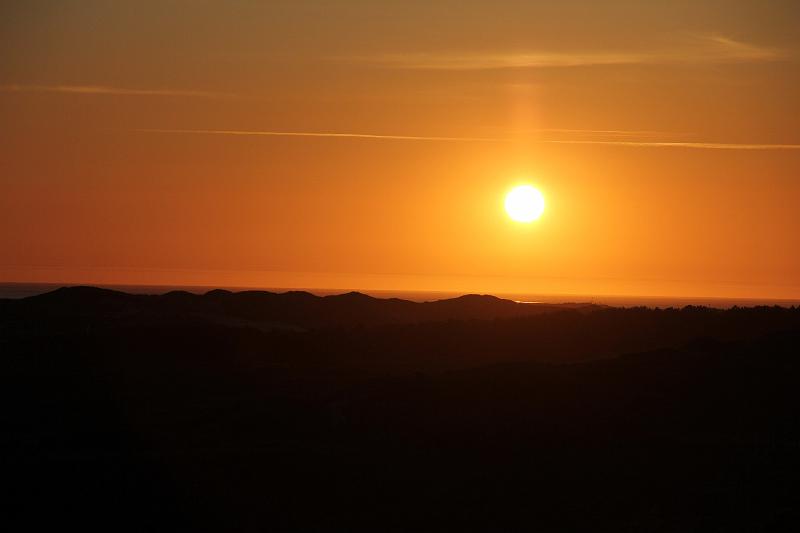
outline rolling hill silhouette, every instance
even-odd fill
[[[493,319],[528,316],[568,309],[590,310],[599,307],[591,304],[523,304],[486,295],[467,295],[456,298],[425,302],[415,302],[393,298],[382,299],[355,292],[326,296],[318,296],[302,291],[279,293],[260,291],[233,292],[217,289],[201,295],[182,291],[175,291],[160,295],[140,295],[100,288],[79,286],[61,288],[48,293],[6,303],[6,307],[51,316],[112,316],[116,319],[135,321],[156,317],[160,320],[193,318],[230,323],[231,319],[239,319],[252,326],[267,329],[278,327],[292,328],[413,323],[450,320]]]

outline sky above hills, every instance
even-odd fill
[[[800,298],[800,67],[800,5],[790,1],[599,2],[397,1],[259,2],[235,1],[33,2],[0,5],[0,251],[0,281],[225,285],[502,292],[635,294]],[[534,184],[546,198],[544,216],[529,225],[511,221],[502,208],[505,193],[522,181]]]

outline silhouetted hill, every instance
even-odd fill
[[[208,321],[229,324],[232,319],[239,319],[259,329],[392,324],[436,321],[520,317],[557,311],[569,308],[590,310],[599,307],[589,304],[523,304],[490,296],[470,295],[452,299],[421,303],[397,299],[380,299],[356,292],[320,297],[307,292],[297,291],[278,293],[263,291],[232,292],[218,289],[200,295],[182,291],[175,291],[160,295],[140,295],[93,287],[64,287],[48,293],[19,300],[7,300],[4,308],[13,313],[26,313],[37,316],[77,316],[101,318],[110,313],[118,320],[123,318],[130,321],[146,321],[155,317],[160,321],[203,317]]]
[[[800,517],[800,388],[800,308],[759,307],[724,310],[695,307],[662,310],[567,306],[532,307],[477,294],[425,304],[378,299],[356,293],[324,297],[309,294],[212,291],[202,296],[178,291],[159,296],[140,296],[92,288],[70,288],[27,299],[0,301],[0,463],[6,488],[4,521],[12,531],[42,531],[76,524],[83,531],[674,531],[793,531]]]

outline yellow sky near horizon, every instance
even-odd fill
[[[238,0],[142,2],[40,1],[0,7],[0,131],[0,281],[432,290],[478,292],[800,298],[800,34],[800,5],[792,2],[452,2],[254,2]],[[522,181],[535,184],[546,198],[543,218],[529,224],[513,223],[503,211],[503,194]]]

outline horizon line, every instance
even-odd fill
[[[241,289],[237,292],[257,291],[280,293],[303,291],[313,294],[315,290],[330,294],[314,294],[318,296],[324,296],[357,292],[368,295],[374,293],[415,294],[413,293],[452,295],[442,299],[448,299],[454,295],[462,296],[469,295],[491,296],[514,301],[512,297],[524,296],[578,298],[606,298],[639,300],[646,299],[732,301],[790,302],[794,304],[800,304],[800,297],[743,296],[687,295],[602,293],[518,291],[483,291],[428,289],[377,289],[353,287],[312,287],[290,286],[201,284],[103,283],[78,282],[10,281],[0,281],[0,286],[7,285],[47,286],[58,288],[87,287],[115,290],[122,292],[129,288],[159,288],[175,290],[184,289],[208,289],[205,291]],[[592,301],[565,300],[557,303],[597,303]],[[385,298],[397,298],[397,296],[386,296]],[[540,302],[546,304],[555,302]]]

